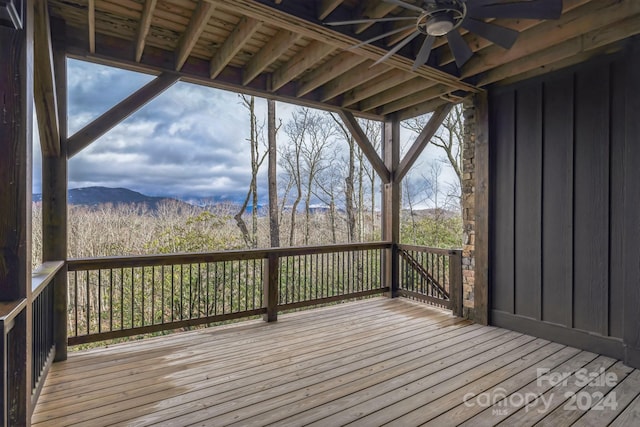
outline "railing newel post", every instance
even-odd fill
[[[449,256],[449,289],[451,305],[451,309],[454,315],[461,317],[463,314],[463,302],[462,257],[462,250],[451,250]]]
[[[57,273],[53,282],[53,324],[55,351],[55,356],[54,361],[63,361],[67,359],[68,336],[67,325],[68,289],[68,274],[66,261],[63,266]]]
[[[277,313],[279,297],[279,272],[280,256],[275,252],[269,252],[267,256],[264,268],[265,270],[263,277],[263,304],[267,311],[263,316],[263,320],[267,322],[277,321]]]

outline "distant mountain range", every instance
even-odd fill
[[[70,189],[68,193],[68,203],[72,205],[90,206],[97,206],[103,204],[111,204],[115,205],[126,204],[131,204],[146,205],[149,210],[156,210],[161,202],[167,201],[188,204],[175,198],[148,196],[138,192],[124,188],[92,187],[82,188]],[[33,201],[38,202],[42,200],[41,194],[33,194]]]
[[[95,207],[103,204],[122,205],[130,204],[145,205],[151,212],[156,211],[162,202],[168,201],[185,207],[206,209],[224,206],[228,209],[230,206],[232,211],[239,211],[244,200],[225,200],[212,197],[201,197],[187,196],[183,198],[150,196],[125,188],[114,188],[96,186],[70,189],[68,193],[68,204],[73,205]],[[415,209],[412,214],[417,217],[440,216],[451,217],[460,213],[438,209]],[[313,213],[322,213],[328,211],[329,207],[321,205],[313,205],[311,209]],[[265,205],[259,204],[259,215],[267,215],[267,210]],[[41,194],[33,194],[32,202],[42,202]],[[246,213],[251,213],[251,206],[247,206]],[[344,213],[344,209],[338,208],[339,212]],[[409,210],[403,209],[405,213],[409,214]],[[290,211],[291,206],[284,207]]]
[[[186,196],[183,198],[150,196],[125,188],[113,188],[97,186],[71,189],[68,192],[68,203],[71,205],[94,207],[104,204],[121,205],[133,204],[138,205],[144,205],[151,211],[156,211],[159,205],[163,202],[169,201],[185,207],[193,207],[205,209],[218,206],[237,206],[238,211],[243,201],[221,199],[210,197],[202,197]],[[32,198],[33,202],[42,202],[42,194],[33,194]],[[248,206],[246,212],[251,213],[251,206]],[[262,211],[263,205],[259,205],[259,209]]]

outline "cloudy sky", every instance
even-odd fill
[[[249,115],[237,94],[181,82],[179,82],[71,159],[69,165],[69,189],[92,186],[125,187],[148,195],[210,197],[235,200],[241,199],[246,193],[250,179]],[[68,60],[69,117],[69,136],[152,79],[154,77],[80,61]],[[34,152],[34,193],[40,193],[39,155],[36,148]],[[282,103],[277,103],[277,115],[285,122],[296,107]],[[266,101],[257,98],[256,102],[258,121],[266,121]],[[429,158],[439,157],[439,153],[427,150],[422,157]],[[266,187],[266,167],[262,167],[261,187]],[[287,144],[281,131],[278,144]]]

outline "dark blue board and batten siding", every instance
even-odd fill
[[[633,366],[640,367],[640,48],[635,48],[614,57],[601,58],[580,66],[509,86],[492,88],[489,93],[491,186],[490,322],[495,325],[517,330],[622,359]]]

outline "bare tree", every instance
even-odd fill
[[[269,155],[268,168],[268,181],[269,203],[269,221],[270,239],[271,247],[280,247],[279,237],[280,231],[279,222],[277,184],[277,147],[276,136],[279,127],[276,127],[276,108],[274,99],[267,100],[268,110],[268,151]]]
[[[241,232],[246,245],[251,248],[256,248],[258,245],[257,237],[258,233],[258,197],[257,178],[260,167],[264,161],[268,152],[260,153],[259,138],[260,129],[259,129],[255,112],[255,97],[252,96],[240,95],[244,106],[249,111],[250,117],[250,136],[247,141],[250,143],[251,159],[251,179],[248,191],[240,210],[234,217]],[[243,217],[250,200],[252,203],[252,229],[250,233]]]
[[[289,246],[295,246],[295,232],[297,208],[303,196],[302,185],[302,173],[301,156],[302,148],[306,135],[310,111],[309,109],[304,108],[294,111],[290,120],[285,125],[285,132],[288,136],[290,140],[290,144],[282,149],[280,154],[281,164],[284,167],[288,181],[287,186],[287,190],[294,188],[295,194],[291,209],[290,217]],[[287,199],[286,195],[283,201],[283,206],[282,211],[284,211],[284,204]]]
[[[338,131],[344,138],[348,145],[348,154],[347,173],[345,179],[345,185],[344,189],[345,197],[345,207],[347,219],[347,226],[349,241],[352,242],[357,240],[356,219],[356,209],[354,205],[354,199],[355,187],[354,183],[355,175],[356,153],[356,145],[353,137],[340,118],[337,117],[333,114],[330,115],[334,122],[335,126]],[[359,209],[363,209],[362,204]]]
[[[333,128],[330,124],[329,119],[324,113],[316,112],[309,116],[307,133],[308,137],[304,142],[301,152],[306,183],[305,208],[305,226],[304,243],[309,245],[311,220],[311,202],[318,176],[331,165],[335,157],[335,153],[333,150]]]

